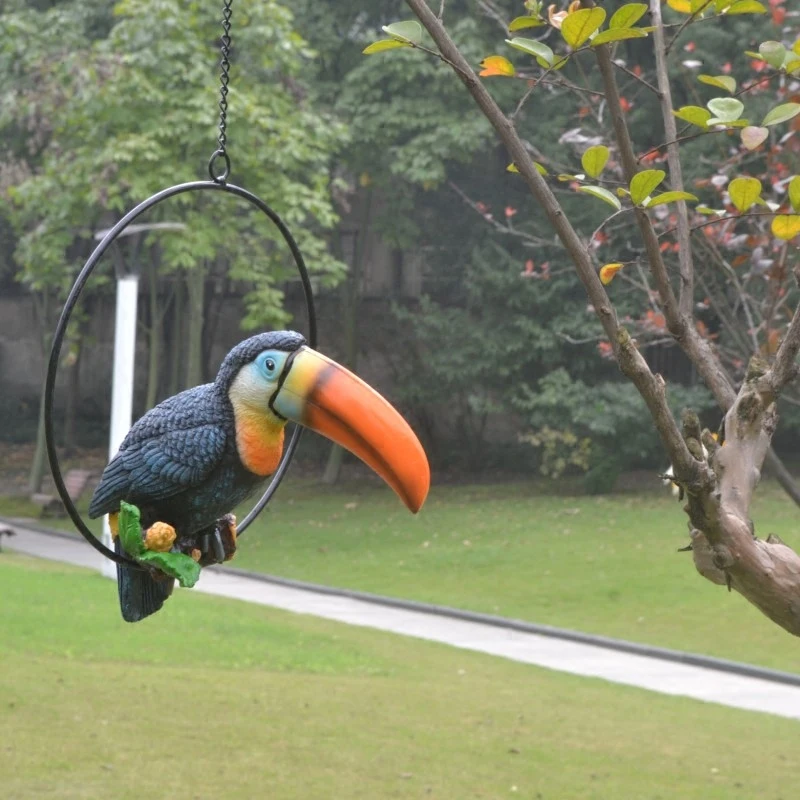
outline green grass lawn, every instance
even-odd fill
[[[391,492],[366,481],[332,489],[296,480],[283,486],[270,506],[245,535],[233,565],[287,577],[455,606],[795,671],[800,670],[800,643],[770,622],[742,598],[704,580],[695,571],[689,554],[676,551],[688,541],[685,516],[678,503],[665,492],[631,492],[599,497],[545,495],[552,483],[435,487],[420,515],[410,515]],[[778,488],[767,483],[759,492],[755,519],[759,536],[776,533],[792,546],[800,547],[800,513]]]
[[[89,572],[6,553],[0,555],[0,783],[3,800],[168,798],[174,800],[267,799],[271,800],[421,798],[448,800],[511,798],[576,799],[789,800],[795,796],[800,757],[800,723],[575,677],[447,647],[182,591],[157,616],[131,627],[118,619],[113,583]]]

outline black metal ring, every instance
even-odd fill
[[[67,512],[81,535],[100,553],[118,564],[143,569],[139,563],[106,547],[88,528],[71,499],[65,485],[58,461],[53,425],[53,397],[61,349],[72,312],[86,283],[100,259],[122,231],[142,214],[166,199],[188,192],[210,190],[225,192],[244,199],[264,213],[278,229],[290,250],[301,278],[308,317],[308,340],[311,347],[317,347],[317,327],[311,283],[305,263],[296,241],[278,214],[256,195],[238,186],[214,180],[189,182],[166,188],[140,203],[115,224],[92,253],[76,279],[68,296],[55,330],[48,366],[44,391],[45,434],[48,457],[56,488]],[[270,483],[261,499],[237,528],[239,534],[243,533],[272,497],[284,477],[298,444],[302,428],[296,426]]]
[[[218,184],[225,184],[231,172],[231,162],[226,150],[222,149],[217,149],[210,158],[208,165],[208,172],[212,181]],[[216,175],[214,169],[216,161],[220,156],[224,159],[225,165],[225,169],[220,175]]]

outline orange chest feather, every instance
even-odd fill
[[[282,454],[284,437],[284,431],[283,426],[278,427],[255,415],[245,414],[236,414],[236,441],[239,457],[246,468],[251,472],[260,476],[268,476],[276,470]]]

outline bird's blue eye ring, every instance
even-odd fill
[[[278,363],[281,359],[275,357],[275,354],[268,352],[264,352],[257,358],[256,363],[259,369],[265,377],[271,379],[275,377],[278,370]]]

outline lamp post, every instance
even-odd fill
[[[132,270],[125,270],[120,256],[117,263],[117,280],[112,388],[109,445],[109,460],[115,455],[132,424],[132,412],[133,404],[139,273],[135,262]],[[184,223],[130,224],[119,236],[141,235],[152,230],[185,230]],[[102,542],[113,550],[113,543],[107,515],[103,519]],[[116,564],[104,558],[101,570],[104,576],[116,579]],[[98,241],[104,238],[108,230],[97,231],[94,237]]]

